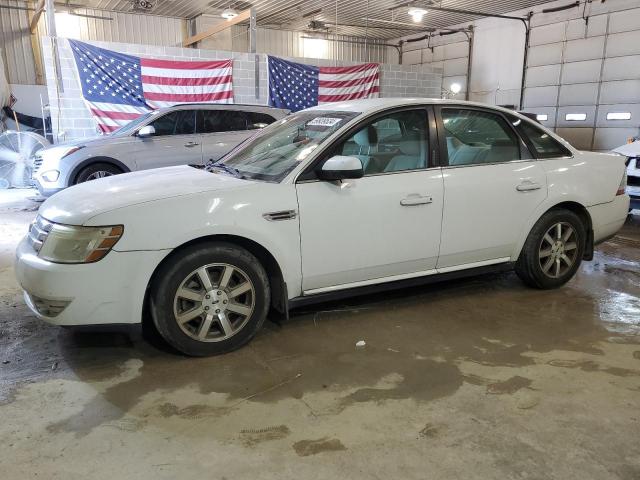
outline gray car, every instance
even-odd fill
[[[34,156],[32,177],[41,195],[48,196],[73,185],[98,178],[132,171],[186,164],[204,164],[211,160],[217,160],[260,129],[287,115],[287,110],[255,105],[185,104],[161,109],[145,114],[110,134],[63,143],[41,150]]]

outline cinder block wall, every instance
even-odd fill
[[[54,75],[54,61],[51,38],[43,37],[43,54],[54,136],[59,141],[96,135],[96,125],[83,101],[71,48],[65,39],[59,39],[58,43],[63,91],[58,92]],[[254,54],[225,51],[219,51],[105,42],[89,42],[96,46],[136,56],[178,60],[219,59],[234,59],[233,74],[234,102],[245,104],[268,104],[267,55],[259,54],[258,94],[256,97]],[[382,97],[440,97],[442,69],[426,65],[401,65],[381,64],[381,75],[380,84]],[[321,66],[344,66],[359,63],[306,58],[288,58],[294,61]]]

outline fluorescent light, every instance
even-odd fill
[[[460,93],[460,92],[462,88],[460,84],[458,83],[453,83],[452,85],[451,83],[450,89],[451,91],[454,95]]]
[[[565,115],[565,120],[570,121],[585,121],[587,117],[587,113],[569,113]]]
[[[428,12],[427,10],[420,8],[413,7],[408,10],[408,14],[412,17],[413,21],[417,23],[421,22],[423,18]]]
[[[59,12],[55,14],[55,18],[56,30],[61,33],[67,38],[80,38],[80,20],[77,16],[69,14],[68,12]]]
[[[631,118],[631,113],[629,112],[608,112],[606,118],[608,120],[630,120]]]
[[[238,12],[231,8],[229,8],[224,10],[221,14],[222,17],[228,20],[230,20],[238,16]]]
[[[536,117],[537,120],[540,121],[547,121],[548,119],[548,115],[546,114],[537,114]]]

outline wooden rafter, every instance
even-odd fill
[[[188,38],[183,41],[183,46],[186,47],[198,42],[224,30],[236,24],[240,23],[249,19],[251,15],[251,10],[248,9],[241,12],[235,17],[220,23],[202,32]]]
[[[38,0],[35,7],[35,11],[31,19],[30,25],[30,29],[31,33],[35,32],[41,15],[45,9],[45,0]]]

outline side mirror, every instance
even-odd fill
[[[143,127],[137,132],[137,136],[143,138],[151,137],[152,136],[156,134],[155,128],[151,125],[147,125]]]
[[[332,157],[325,161],[322,167],[317,173],[318,177],[323,180],[327,180],[331,181],[347,179],[356,179],[364,176],[364,170],[361,162],[358,158],[351,156],[346,156],[338,155]]]

